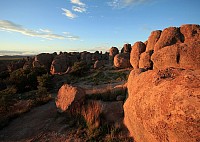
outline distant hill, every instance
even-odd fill
[[[18,60],[28,57],[33,57],[33,55],[29,56],[13,55],[15,56],[4,55],[6,56],[0,56],[0,61],[8,60],[6,61],[11,60]]]

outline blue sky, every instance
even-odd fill
[[[120,49],[124,43],[130,43],[132,44],[137,41],[146,41],[152,30],[162,30],[167,27],[172,26],[180,27],[183,24],[200,24],[200,12],[199,8],[200,4],[200,0],[0,0],[0,55],[11,54],[36,54],[42,52],[76,51],[83,51],[85,50],[93,52],[97,50],[102,51],[110,50],[109,47],[116,46]]]

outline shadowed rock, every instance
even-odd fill
[[[109,51],[109,60],[111,65],[113,65],[114,57],[115,55],[119,54],[119,51],[117,47],[111,47],[111,49]]]
[[[147,70],[149,69],[153,69],[153,62],[151,60],[151,55],[153,54],[153,50],[151,50],[141,53],[139,63],[139,68],[143,68]]]
[[[99,61],[98,59],[97,61],[95,61],[94,65],[94,69],[98,69],[103,67],[104,65],[104,61],[102,60]]]
[[[51,74],[60,74],[66,72],[67,68],[68,70],[69,65],[69,61],[68,57],[64,54],[59,54],[61,55],[57,55],[52,62],[51,67],[51,71],[50,69]]]
[[[121,53],[130,53],[131,51],[131,44],[124,44],[123,49],[122,47]]]
[[[130,53],[119,53],[121,54],[117,54],[114,58],[114,66],[118,68],[127,68],[131,67],[130,60]]]
[[[53,60],[53,54],[45,53],[40,53],[42,54],[37,54],[39,55],[35,56],[35,60],[33,61],[36,61],[40,64],[34,63],[33,66],[34,68],[35,66],[34,65],[39,66],[37,65],[43,66],[48,70],[50,70],[51,64]]]

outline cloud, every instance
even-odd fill
[[[86,10],[84,7],[73,6],[72,9],[74,11],[82,13],[87,11]]]
[[[108,2],[108,5],[114,8],[124,8],[130,6],[137,5],[138,4],[142,4],[147,2],[151,0],[110,0],[112,1]]]
[[[51,33],[53,32],[47,29],[40,29],[40,31],[47,33]]]
[[[61,9],[66,13],[63,13],[64,15],[71,19],[73,19],[77,17],[76,15],[71,12],[71,11],[64,8]]]
[[[86,5],[79,0],[71,0],[71,3],[74,4],[81,6],[85,6]]]
[[[50,40],[57,39],[65,39],[74,40],[78,40],[79,38],[78,36],[66,35],[65,36],[63,35],[55,34],[53,33],[49,30],[45,30],[41,29],[38,31],[27,29],[23,27],[20,25],[14,23],[10,21],[4,20],[0,20],[0,29],[1,31],[14,32],[20,33],[27,36],[36,37],[42,38]]]

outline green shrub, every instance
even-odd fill
[[[37,79],[38,85],[38,89],[42,87],[46,88],[48,92],[51,88],[52,89],[53,86],[52,81],[52,76],[48,74],[43,74],[42,76],[38,76]]]
[[[15,100],[13,95],[16,94],[17,90],[16,88],[12,86],[13,87],[8,88],[4,90],[0,91],[0,109],[1,111],[6,110],[7,110],[10,105],[13,104],[13,103]]]
[[[86,62],[80,61],[82,62],[75,62],[73,66],[72,65],[72,69],[71,74],[74,75],[79,76],[83,76],[89,69],[89,67]]]

